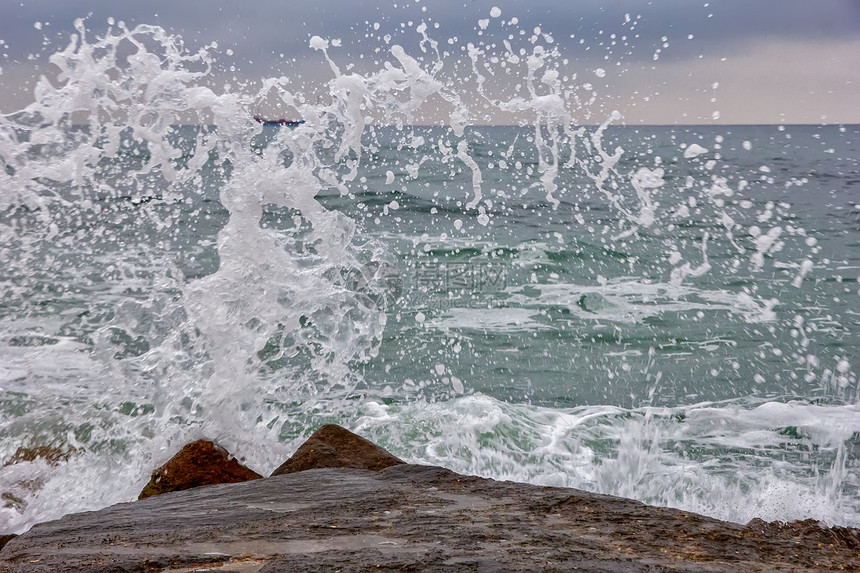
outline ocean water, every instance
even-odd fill
[[[483,125],[456,82],[447,78],[427,31],[418,53],[389,45],[389,65],[364,73],[347,71],[318,36],[309,43],[332,66],[332,78],[316,99],[291,90],[285,78],[262,78],[254,90],[218,91],[207,84],[214,47],[188,53],[160,27],[117,28],[91,40],[79,23],[79,36],[50,59],[61,75],[39,82],[32,105],[0,115],[0,532],[20,532],[41,521],[137,498],[151,471],[191,439],[213,438],[264,475],[282,462],[317,426],[333,421],[358,432],[411,462],[443,465],[459,472],[609,493],[737,521],[815,518],[827,524],[860,526],[860,126],[628,126],[612,111],[586,125],[577,116],[579,95],[551,72],[562,54],[530,44],[517,93],[485,103],[521,117],[515,126]],[[261,125],[251,120],[260,103],[273,101],[304,123],[293,128]],[[43,445],[66,453],[59,462],[18,460],[16,451]],[[438,126],[413,125],[427,107],[446,118]],[[485,53],[475,50],[471,81],[478,78]]]

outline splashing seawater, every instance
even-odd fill
[[[260,134],[261,126],[249,121],[248,107],[278,84],[268,80],[257,95],[218,94],[198,85],[211,67],[211,55],[205,50],[191,55],[161,29],[148,26],[117,30],[91,43],[79,21],[79,36],[50,60],[59,70],[57,87],[43,77],[32,106],[3,118],[4,196],[5,260],[9,273],[4,301],[5,406],[10,416],[3,433],[7,460],[17,448],[47,444],[81,453],[46,476],[44,467],[9,468],[12,506],[4,508],[13,527],[130,495],[163,449],[194,434],[216,437],[258,464],[274,464],[286,452],[277,444],[279,407],[298,403],[300,411],[349,394],[357,382],[347,363],[373,356],[385,324],[376,277],[388,263],[380,246],[355,235],[355,224],[340,213],[323,208],[313,197],[340,177],[341,159],[328,157],[340,116],[323,107],[297,110],[314,121],[294,133]],[[51,484],[86,481],[79,499],[58,504]],[[286,106],[294,102],[290,92],[278,91]],[[37,477],[36,491],[27,483]]]
[[[669,140],[660,154],[636,152],[660,144],[616,129],[617,111],[596,127],[577,126],[576,112],[594,104],[595,94],[559,71],[563,57],[550,42],[531,42],[526,52],[482,42],[464,45],[472,76],[454,78],[425,24],[416,25],[417,52],[392,44],[378,70],[361,74],[339,64],[330,42],[315,35],[309,42],[332,71],[324,100],[313,104],[285,78],[262,78],[252,90],[221,92],[210,87],[216,46],[188,52],[177,38],[154,26],[115,27],[93,40],[79,21],[77,36],[51,59],[58,76],[39,80],[32,105],[0,117],[0,390],[0,531],[21,531],[40,521],[135,498],[153,468],[191,438],[215,438],[263,474],[277,466],[315,425],[334,420],[365,433],[405,458],[481,475],[592,489],[739,520],[816,517],[830,523],[859,524],[857,441],[860,430],[850,321],[834,318],[829,292],[808,279],[830,263],[786,201],[767,198],[775,183],[737,169],[702,145]],[[291,130],[254,123],[255,110],[271,103],[305,121]],[[477,126],[486,107],[515,115],[520,128]],[[491,86],[498,61],[523,81],[508,94]],[[16,450],[48,445],[63,453],[58,460],[21,461]],[[413,127],[427,112],[442,118],[437,127]]]

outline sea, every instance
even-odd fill
[[[816,519],[826,525],[860,526],[860,125],[635,126],[611,110],[582,121],[577,110],[592,88],[552,73],[563,54],[531,44],[529,57],[504,69],[522,80],[505,99],[483,94],[484,52],[469,52],[475,68],[463,82],[447,79],[425,29],[420,51],[388,46],[387,66],[360,73],[338,62],[327,41],[315,36],[309,43],[331,67],[331,79],[309,98],[283,77],[262,78],[244,89],[216,89],[210,78],[214,46],[190,52],[158,26],[115,27],[101,36],[88,35],[79,21],[79,35],[49,58],[57,75],[39,80],[30,106],[0,114],[0,533],[21,533],[37,523],[136,499],[152,472],[190,440],[214,439],[247,465],[266,476],[321,424],[337,423],[381,445],[410,463],[440,465],[465,474],[606,493],[734,521]],[[485,125],[465,91],[518,118],[512,125]],[[298,125],[263,125],[252,117],[271,102]],[[417,126],[418,110],[430,108],[442,121]]]

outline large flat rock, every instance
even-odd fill
[[[250,573],[340,571],[602,571],[791,571],[860,568],[860,549],[851,536],[843,539],[824,530],[809,537],[783,537],[677,510],[650,507],[638,502],[569,489],[551,488],[462,476],[441,468],[402,464],[376,472],[357,469],[316,469],[237,484],[215,485],[171,493],[43,523],[9,542],[0,554],[0,572],[66,572],[209,571]]]

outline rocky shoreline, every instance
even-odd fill
[[[263,479],[209,441],[190,444],[157,471],[137,502],[119,504],[98,511],[75,514],[37,525],[20,537],[11,537],[0,551],[0,572],[211,572],[258,573],[317,571],[774,571],[860,570],[860,529],[826,528],[812,521],[783,524],[756,520],[745,526],[672,509],[647,506],[639,502],[572,489],[543,487],[460,475],[443,468],[407,464],[372,443],[337,426],[324,426],[270,477]]]

